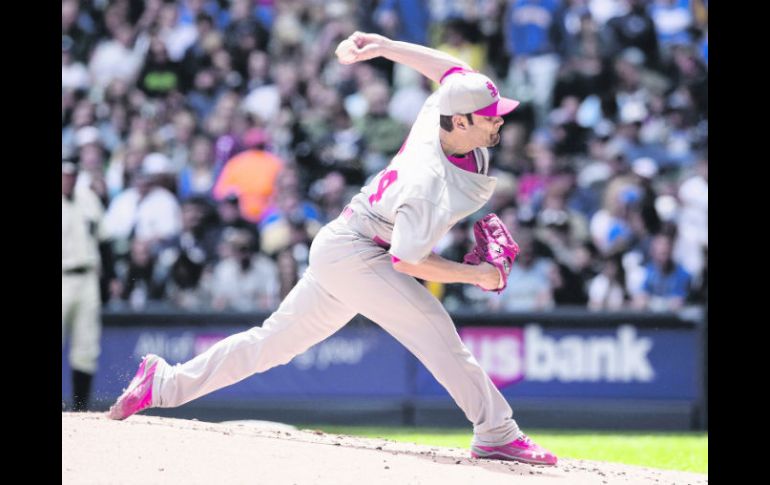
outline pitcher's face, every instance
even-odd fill
[[[482,116],[473,114],[474,125],[469,125],[469,135],[473,137],[474,145],[480,147],[492,147],[498,145],[501,138],[499,132],[504,122],[502,117],[498,116]]]

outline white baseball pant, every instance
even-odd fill
[[[447,390],[474,426],[474,444],[496,446],[515,440],[520,433],[510,406],[462,342],[449,315],[438,300],[415,279],[393,269],[389,254],[371,240],[353,232],[343,219],[339,218],[319,231],[311,247],[309,268],[273,314],[262,325],[221,340],[205,352],[185,363],[172,366],[160,364],[153,383],[153,407],[175,407],[278,365],[286,364],[294,357],[333,334],[359,313],[381,326],[414,354]]]
[[[99,281],[96,270],[81,274],[62,274],[62,348],[68,335],[70,335],[69,363],[72,369],[93,375],[97,369],[100,352],[101,324],[101,305],[99,289]]]

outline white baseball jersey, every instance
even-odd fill
[[[479,173],[472,173],[453,164],[445,155],[440,144],[438,91],[428,98],[402,148],[385,170],[372,179],[351,201],[350,207],[357,216],[356,227],[365,236],[390,244],[389,253],[399,259],[415,265],[427,257],[432,249],[454,224],[481,208],[492,195],[496,184],[496,178],[488,176],[489,155],[486,148],[476,148],[474,153]]]

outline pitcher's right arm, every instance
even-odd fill
[[[355,32],[345,40],[350,40],[356,45],[348,58],[340,58],[340,63],[349,64],[367,60],[381,56],[395,62],[406,65],[416,70],[433,81],[439,84],[443,75],[452,68],[457,67],[470,71],[474,70],[467,63],[453,56],[435,49],[411,43],[393,40],[378,34]]]

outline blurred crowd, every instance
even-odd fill
[[[337,43],[357,29],[448,51],[497,81],[502,93],[523,103],[505,119],[500,144],[491,151],[497,190],[486,207],[451,231],[435,251],[458,262],[473,245],[472,222],[489,212],[499,213],[522,248],[505,290],[497,295],[469,285],[427,285],[451,312],[460,308],[484,311],[535,311],[568,305],[600,310],[641,309],[666,311],[707,302],[708,278],[708,2],[704,0],[178,0],[62,0],[62,157],[78,164],[76,190],[93,190],[104,207],[101,295],[108,308],[261,311],[274,310],[306,269],[310,242],[323,224],[337,217],[350,198],[398,152],[423,102],[436,87],[413,71],[380,59],[344,67],[332,55]]]

